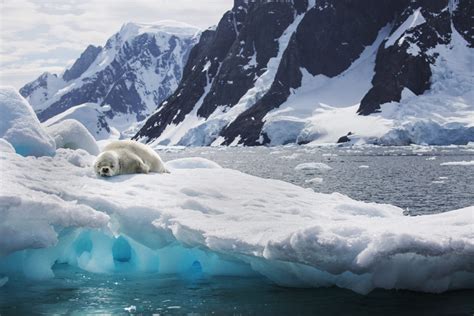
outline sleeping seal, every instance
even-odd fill
[[[107,145],[97,158],[94,164],[94,169],[97,175],[105,177],[109,177],[122,174],[143,173],[155,172],[160,173],[169,173],[158,154],[150,147],[144,144],[135,141],[127,140],[122,140],[120,141],[114,141]]]

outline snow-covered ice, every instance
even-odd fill
[[[109,139],[114,131],[108,124],[103,113],[110,109],[110,107],[101,107],[95,103],[85,103],[80,105],[74,106],[44,122],[42,125],[49,126],[68,119],[75,119],[84,125],[94,137],[97,140]]]
[[[0,112],[2,116],[0,123],[0,137],[6,140],[14,147],[16,152],[25,156],[31,155],[36,156],[53,155],[55,152],[55,142],[44,130],[29,103],[12,87],[2,87],[0,89]]]
[[[14,153],[15,151],[14,147],[7,141],[5,139],[1,138],[0,139],[0,151],[3,152],[9,152]]]
[[[67,119],[46,127],[46,130],[49,135],[54,138],[57,148],[84,149],[91,154],[96,155],[99,153],[99,148],[94,138],[84,125],[78,121],[73,119]]]
[[[168,162],[167,166],[173,168],[171,174],[127,175],[106,179],[96,177],[91,167],[94,157],[81,150],[60,149],[55,157],[25,157],[9,152],[0,152],[0,170],[4,184],[0,191],[0,235],[8,237],[0,239],[0,276],[21,273],[31,278],[39,279],[53,276],[52,266],[56,262],[67,263],[92,272],[104,273],[144,271],[159,273],[185,273],[196,267],[208,275],[224,275],[247,276],[260,274],[281,285],[303,287],[337,286],[365,294],[375,288],[400,289],[434,292],[474,287],[474,269],[472,265],[474,254],[473,207],[432,215],[412,217],[403,216],[403,210],[395,206],[355,201],[341,194],[322,194],[281,181],[259,178],[233,170],[217,167],[213,162],[193,158]]]

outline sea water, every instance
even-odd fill
[[[373,314],[396,315],[417,315],[421,314],[438,315],[472,315],[474,311],[474,291],[456,291],[440,294],[428,294],[405,291],[376,290],[365,296],[346,290],[336,288],[300,289],[278,287],[263,277],[241,278],[209,277],[200,273],[168,276],[127,274],[102,275],[90,273],[65,265],[55,265],[55,278],[38,282],[12,277],[6,285],[0,289],[0,315],[62,314],[66,315],[99,314],[218,315],[224,314],[239,315],[364,315]],[[257,176],[283,180],[324,193],[339,192],[360,200],[397,205],[405,210],[407,215],[419,215],[447,211],[467,206],[474,205],[474,166],[441,165],[446,162],[474,160],[474,149],[467,147],[325,147],[288,146],[272,148],[169,148],[159,151],[165,161],[185,157],[202,157],[213,160],[224,167],[236,169]],[[296,170],[296,166],[305,163],[323,163],[330,167]]]

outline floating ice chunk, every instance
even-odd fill
[[[424,159],[428,161],[435,160],[436,160],[436,156],[431,156],[433,157],[431,157]]]
[[[324,163],[312,162],[310,163],[303,163],[298,165],[293,169],[298,170],[331,170],[332,168],[326,164]]]
[[[370,167],[367,165],[361,165],[357,168],[362,169],[367,169]]]
[[[79,121],[72,119],[67,119],[46,127],[46,131],[53,137],[56,143],[56,148],[83,149],[93,155],[97,155],[99,152],[99,148],[94,138],[86,128]]]
[[[13,146],[18,154],[25,156],[52,156],[55,152],[55,145],[54,141],[43,129],[31,106],[14,88],[1,86],[0,89],[0,111],[1,115],[0,122],[0,138],[3,138]]]
[[[439,164],[442,166],[474,166],[474,160],[470,160],[472,161],[460,161],[446,162]]]
[[[172,169],[217,169],[222,168],[221,166],[214,162],[204,158],[196,157],[191,157],[189,158],[182,158],[170,161],[169,161],[165,164],[167,168]]]
[[[3,277],[1,278],[0,279],[0,288],[2,287],[8,282],[9,278],[7,277]]]
[[[2,152],[6,152],[15,153],[15,149],[14,148],[9,142],[2,138],[0,138],[0,151]]]
[[[184,276],[197,274],[246,276],[260,274],[280,285],[306,287],[337,286],[365,293],[377,288],[440,292],[452,289],[474,288],[474,238],[472,230],[474,206],[439,214],[411,217],[403,215],[403,209],[389,205],[360,202],[340,194],[321,194],[285,182],[259,178],[224,168],[175,169],[168,175],[126,175],[108,180],[96,178],[91,168],[72,165],[62,154],[38,159],[0,152],[0,172],[8,185],[0,191],[0,236],[8,236],[0,239],[0,274],[8,276],[11,271],[19,271],[32,278],[53,276],[51,268],[55,262],[65,263],[98,273],[134,272],[177,273]]]
[[[323,182],[323,178],[317,177],[307,180],[305,180],[306,183],[317,184],[319,184]]]
[[[125,307],[124,310],[127,312],[132,313],[136,312],[137,309],[135,305],[130,305],[129,307]]]

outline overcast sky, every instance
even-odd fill
[[[233,0],[0,0],[0,85],[11,85],[17,88],[34,79],[44,72],[60,73],[66,66],[71,64],[89,44],[99,45],[103,46],[108,38],[119,30],[122,24],[130,21],[134,22],[149,23],[161,20],[173,20],[182,21],[204,29],[217,23],[224,12],[232,7]]]

